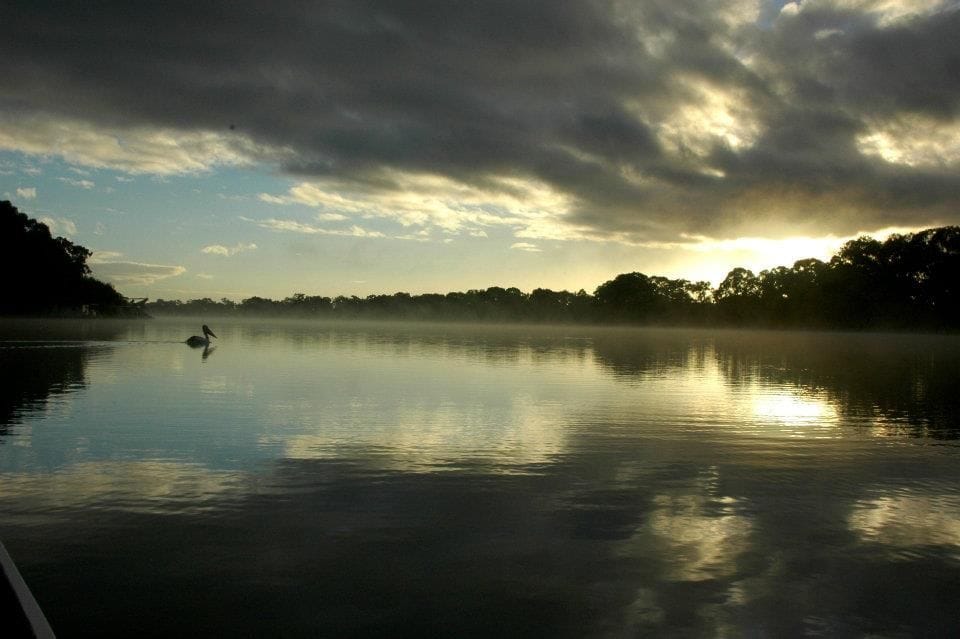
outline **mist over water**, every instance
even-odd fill
[[[210,324],[217,336],[209,348],[191,349],[181,342],[200,331],[200,321],[3,323],[0,333],[0,535],[60,636],[205,635],[301,636],[367,634],[590,636],[780,636],[943,635],[956,628],[960,578],[960,397],[960,341],[957,337],[820,333],[264,322]]]

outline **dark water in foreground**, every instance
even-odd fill
[[[0,535],[60,636],[652,636],[953,636],[960,624],[960,338],[788,333],[313,325],[280,323],[215,325],[217,349],[205,353],[175,342],[199,331],[199,325],[151,320],[133,324],[0,323]]]

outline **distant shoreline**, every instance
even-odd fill
[[[592,294],[539,288],[528,293],[516,288],[492,287],[465,291],[413,295],[405,293],[329,297],[297,293],[280,301],[256,296],[237,302],[228,299],[158,300],[144,304],[144,311],[154,315],[221,317],[242,316],[429,321],[733,327],[869,331],[954,332],[960,330],[960,232],[960,226],[933,228],[907,235],[892,235],[883,242],[864,236],[846,243],[828,262],[808,258],[756,274],[745,268],[734,268],[715,289],[708,283],[648,275],[638,272],[624,273],[598,286]]]

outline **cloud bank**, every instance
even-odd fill
[[[92,274],[96,277],[121,286],[132,285],[148,286],[162,280],[181,275],[187,271],[185,267],[177,265],[161,265],[122,260],[123,254],[115,251],[94,251],[88,261]]]
[[[841,234],[861,229],[960,222],[960,14],[954,0],[807,0],[801,3],[758,0],[611,0],[448,2],[444,1],[336,0],[317,4],[286,0],[266,4],[241,2],[166,2],[130,9],[126,3],[69,4],[25,3],[3,10],[6,36],[0,44],[0,148],[64,157],[73,164],[155,174],[204,171],[216,166],[268,163],[302,180],[287,193],[261,195],[264,202],[313,206],[328,219],[384,216],[406,226],[478,234],[495,223],[510,226],[521,239],[603,239],[637,243],[676,240],[686,233],[714,237],[787,235],[814,229]],[[323,233],[318,225],[296,229],[280,219],[268,221],[277,230]]]

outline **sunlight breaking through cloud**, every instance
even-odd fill
[[[683,156],[693,154],[703,161],[718,144],[734,150],[742,150],[753,145],[763,130],[759,119],[746,96],[728,88],[717,86],[696,78],[681,78],[676,79],[679,94],[686,96],[681,104],[674,106],[660,118],[655,128],[660,142],[670,153]],[[722,172],[714,174],[723,177]]]

